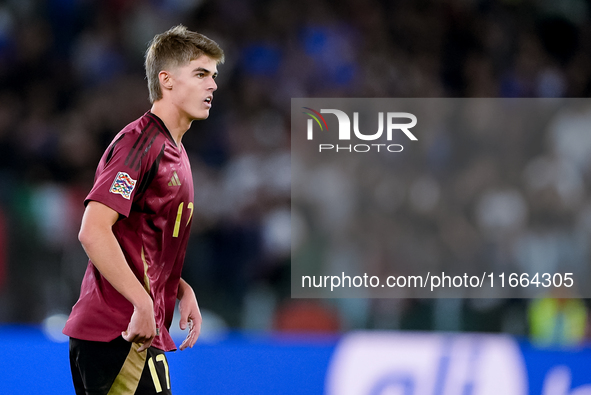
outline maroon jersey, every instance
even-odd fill
[[[177,146],[162,121],[149,111],[144,116],[125,127],[115,138],[102,157],[97,170],[93,187],[84,202],[97,201],[111,208],[121,215],[113,227],[113,231],[133,272],[153,299],[155,319],[159,333],[151,345],[167,352],[176,348],[168,332],[172,319],[192,219],[194,189],[189,161],[184,146]],[[122,331],[126,330],[133,312],[133,306],[100,273],[90,260],[82,282],[80,296],[72,311],[64,329],[65,335],[84,340],[109,341],[121,335]]]

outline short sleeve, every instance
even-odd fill
[[[123,132],[114,140],[104,154],[99,164],[95,177],[95,181],[92,189],[85,200],[85,205],[90,201],[96,201],[106,205],[125,217],[129,216],[133,202],[142,180],[153,159],[151,153],[158,131],[156,126],[141,132],[133,131]]]

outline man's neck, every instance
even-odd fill
[[[161,119],[164,123],[179,148],[183,136],[190,127],[192,121],[189,119],[181,116],[175,108],[168,106],[163,101],[158,101],[153,104],[150,111]]]

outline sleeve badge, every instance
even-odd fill
[[[130,200],[132,191],[134,190],[137,181],[131,178],[128,173],[122,172],[118,172],[109,191],[110,193],[119,194],[125,199]]]

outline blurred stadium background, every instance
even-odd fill
[[[183,276],[194,287],[205,317],[202,339],[194,350],[169,356],[175,393],[230,394],[348,393],[336,385],[356,378],[349,369],[375,384],[351,388],[351,394],[591,394],[591,350],[588,346],[588,301],[579,299],[417,300],[406,299],[290,300],[290,98],[295,97],[587,97],[591,91],[591,0],[300,0],[1,0],[0,11],[0,341],[6,355],[0,361],[1,393],[71,393],[66,346],[59,334],[60,326],[76,299],[87,259],[76,238],[83,208],[82,203],[103,150],[118,130],[150,108],[142,68],[144,50],[152,36],[180,22],[218,41],[226,53],[210,118],[195,124],[183,141],[191,157],[196,189],[194,223]],[[582,266],[590,263],[591,195],[591,113],[572,120],[571,132],[558,136],[545,129],[532,141],[517,130],[498,130],[499,136],[485,136],[482,143],[492,145],[490,155],[463,166],[448,165],[444,175],[466,193],[454,195],[474,211],[439,222],[425,215],[425,205],[437,206],[438,200],[413,199],[442,181],[440,172],[417,174],[418,184],[402,184],[396,209],[416,214],[421,223],[451,237],[428,241],[428,253],[473,260],[483,255],[502,265],[526,258],[551,266],[565,261]],[[523,244],[521,259],[510,247],[487,239],[486,219],[500,209],[522,219],[514,231]],[[486,195],[484,185],[503,184],[515,199]],[[417,344],[416,360],[405,360],[412,352],[396,355],[402,344]],[[477,384],[487,374],[514,389]],[[424,162],[440,164],[440,150],[425,150]],[[508,151],[493,142],[508,137],[521,148]],[[509,360],[517,364],[510,379],[498,372]],[[355,354],[379,340],[383,353]],[[467,369],[478,355],[490,355],[482,368]],[[423,241],[417,231],[409,242],[420,246]],[[546,155],[531,163],[531,151]],[[474,332],[494,333],[493,337],[477,337]],[[537,183],[541,174],[554,176]],[[350,360],[366,362],[356,368]],[[414,227],[412,215],[404,223]]]

